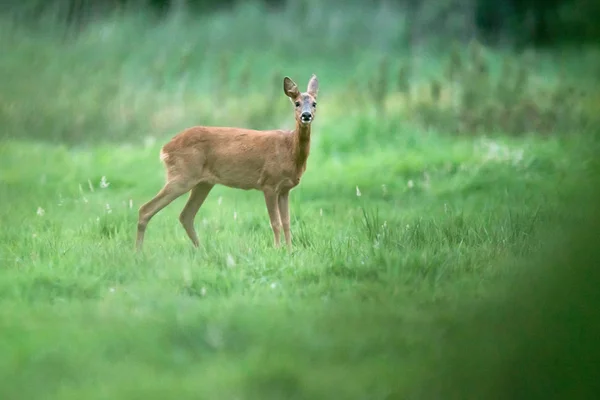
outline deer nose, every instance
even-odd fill
[[[312,117],[311,113],[309,112],[303,112],[301,115],[302,120],[307,121],[311,119]]]

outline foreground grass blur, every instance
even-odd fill
[[[143,18],[116,19],[95,24],[77,40],[64,42],[52,32],[41,34],[4,24],[2,40],[13,52],[0,60],[3,75],[0,110],[3,138],[0,144],[0,303],[0,398],[167,398],[256,399],[453,398],[490,398],[489,390],[506,399],[482,374],[479,386],[466,383],[481,363],[489,362],[491,377],[503,372],[502,346],[492,351],[468,334],[488,331],[514,283],[561,269],[532,268],[529,259],[589,220],[575,194],[593,184],[597,142],[589,132],[597,108],[594,78],[586,75],[590,65],[567,65],[571,78],[564,82],[550,55],[536,55],[539,68],[527,67],[512,84],[487,91],[465,86],[470,63],[455,80],[443,78],[444,58],[421,58],[421,73],[407,80],[389,70],[404,54],[380,61],[395,45],[395,19],[376,9],[359,17],[378,21],[380,30],[353,36],[364,42],[347,43],[357,13],[341,13],[337,30],[310,38],[313,54],[301,53],[291,10],[256,25],[257,9],[245,8],[189,25],[175,21],[151,28]],[[148,228],[144,255],[132,253],[138,207],[162,186],[164,174],[157,157],[161,144],[180,129],[191,124],[226,124],[259,128],[292,126],[291,109],[280,88],[283,74],[303,82],[313,72],[319,75],[322,89],[307,173],[291,198],[294,253],[272,249],[268,219],[261,194],[216,187],[196,218],[202,248],[194,251],[176,217],[186,199],[180,198],[153,219]],[[492,303],[492,317],[469,325],[470,306]],[[487,52],[489,69],[500,71],[505,55]],[[445,361],[466,364],[465,375],[446,373]],[[538,89],[556,95],[554,105],[530,103],[540,97]],[[529,96],[513,90],[524,74],[530,79]],[[535,310],[525,309],[514,321],[535,320]],[[589,94],[574,101],[571,90],[590,89]],[[464,359],[464,350],[475,344],[473,359]],[[549,325],[541,323],[531,328],[534,333]],[[581,260],[582,271],[595,257]],[[484,129],[489,138],[473,135]],[[594,51],[582,56],[595,61]]]

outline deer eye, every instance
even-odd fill
[[[313,102],[312,105],[313,108],[316,108],[317,104],[316,102]]]
[[[299,102],[295,102],[295,106],[298,107],[300,107],[301,103]]]

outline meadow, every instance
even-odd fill
[[[510,368],[503,363],[531,347],[512,346],[514,322],[547,333],[546,314],[556,323],[551,291],[529,291],[573,265],[573,282],[565,279],[563,297],[573,293],[567,283],[597,282],[597,272],[582,271],[595,262],[590,237],[581,238],[579,251],[567,249],[573,229],[591,226],[595,201],[585,190],[597,186],[598,49],[515,53],[476,45],[428,46],[409,52],[399,40],[400,16],[386,9],[348,9],[327,20],[328,9],[305,10],[304,21],[293,8],[269,15],[260,6],[244,6],[195,19],[180,17],[158,23],[141,13],[99,20],[74,37],[66,36],[48,21],[26,28],[4,18],[1,25],[0,102],[0,399],[281,399],[536,398],[518,374],[488,384],[485,378]],[[313,72],[320,80],[319,109],[313,127],[312,145],[306,175],[291,195],[293,252],[275,248],[262,193],[215,187],[195,219],[201,247],[194,249],[177,219],[187,196],[178,199],[149,222],[143,254],[133,252],[138,208],[161,188],[165,176],[158,157],[160,146],[181,129],[196,124],[265,128],[293,128],[292,107],[283,93],[282,80],[287,74],[303,88]],[[486,318],[506,318],[483,326],[469,325],[473,311],[487,305]],[[581,304],[599,296],[587,285],[570,304]],[[464,360],[472,343],[488,369]],[[573,387],[552,380],[553,394],[574,395]],[[572,357],[597,353],[572,346]],[[591,334],[577,337],[581,346],[592,341]],[[459,366],[445,370],[446,361],[459,359]],[[570,318],[590,321],[590,314],[574,314]],[[473,383],[466,372],[480,376]],[[584,361],[579,371],[591,371]]]

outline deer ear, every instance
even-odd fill
[[[283,84],[284,93],[293,100],[294,99],[300,94],[299,91],[298,87],[295,82],[293,82],[290,78],[286,76],[284,79]]]
[[[319,86],[317,77],[313,74],[309,81],[308,85],[307,90],[308,93],[315,98],[317,98],[318,92],[318,86]]]

